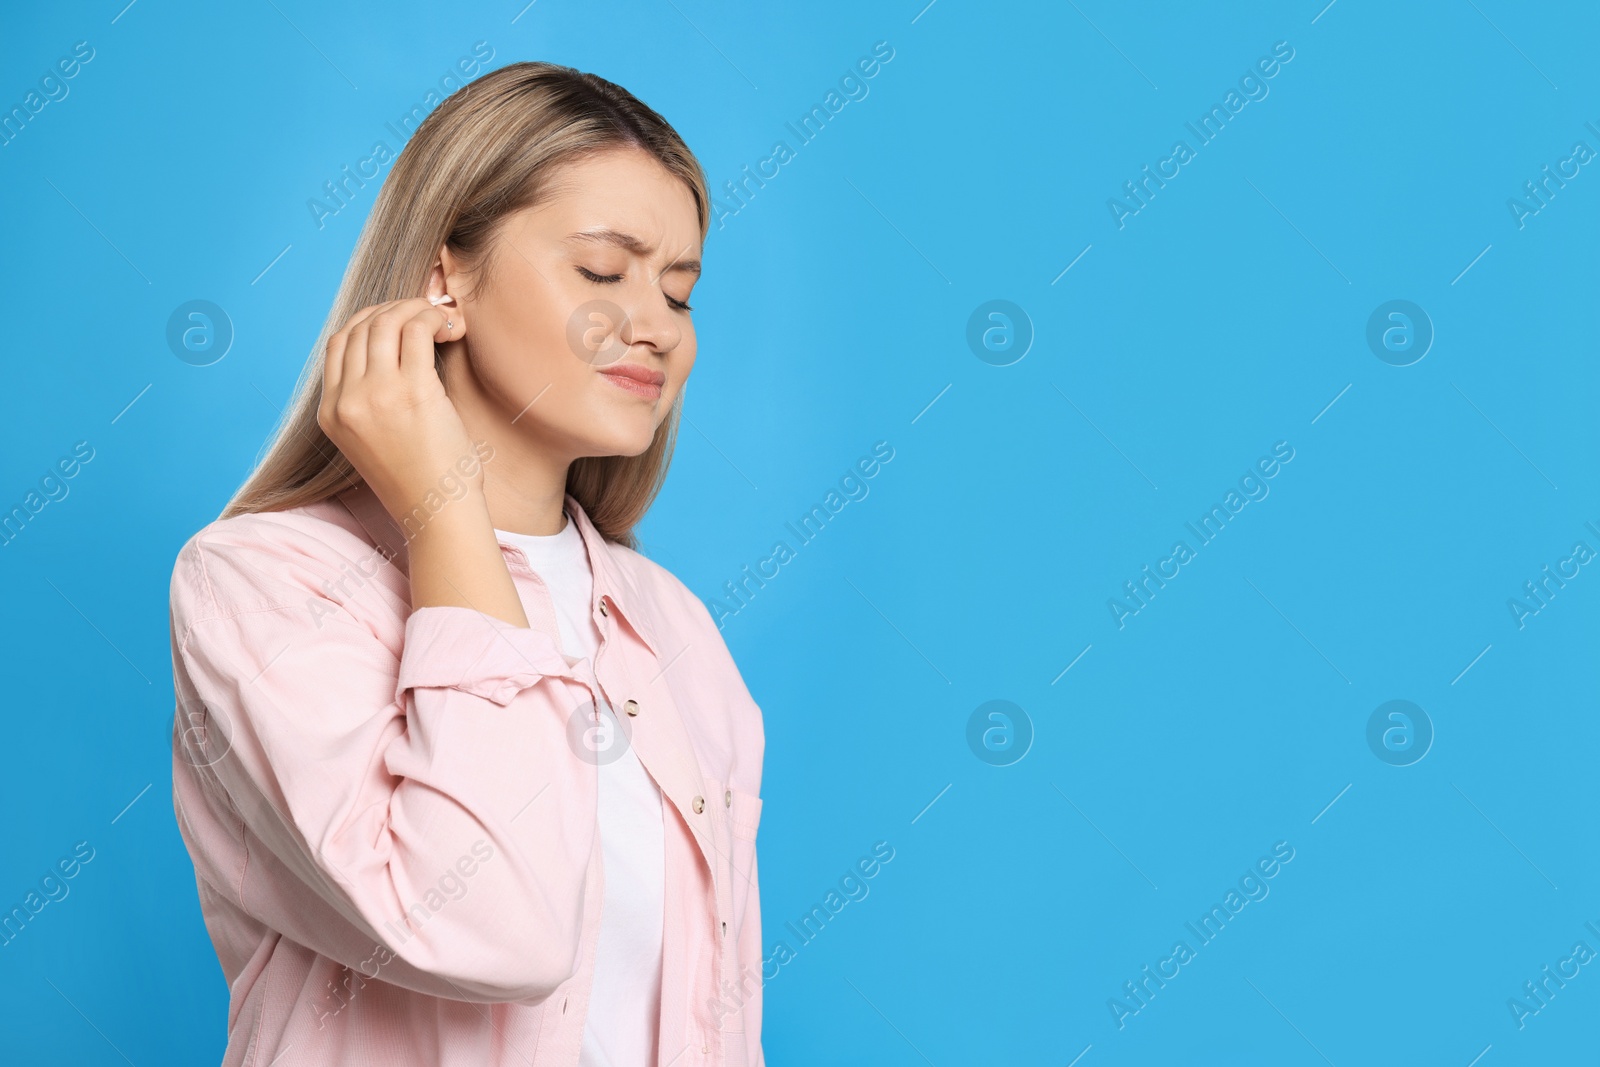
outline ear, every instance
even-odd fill
[[[439,298],[448,298],[438,305],[448,313],[451,324],[448,329],[443,330],[443,340],[450,340],[464,336],[466,331],[465,309],[461,298],[456,295],[455,288],[462,285],[462,276],[459,271],[459,262],[446,245],[441,247],[437,259],[427,275],[423,295],[438,302]]]
[[[454,288],[461,286],[460,262],[447,245],[442,245],[427,276],[423,295],[430,298],[447,295],[456,295]],[[454,306],[460,306],[459,298]]]

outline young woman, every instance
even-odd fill
[[[761,958],[755,841],[764,740],[761,716],[705,607],[675,576],[637,552],[632,532],[663,482],[697,345],[688,302],[709,220],[702,168],[661,116],[609,81],[550,63],[518,63],[487,74],[448,97],[417,130],[382,187],[291,410],[265,458],[223,513],[181,548],[170,588],[175,689],[174,802],[207,926],[230,989],[226,1065],[575,1065],[760,1065]]]

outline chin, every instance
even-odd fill
[[[655,435],[654,428],[646,426],[636,433],[618,432],[607,435],[606,439],[594,441],[588,454],[598,456],[610,456],[631,457],[639,455],[648,450],[654,440]]]

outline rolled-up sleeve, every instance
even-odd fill
[[[329,592],[349,573],[335,551],[325,557],[287,533],[283,543],[236,537],[209,542],[202,531],[181,552],[172,587],[174,670],[181,713],[209,727],[175,732],[174,770],[198,777],[216,825],[236,824],[238,842],[214,833],[185,834],[198,869],[258,921],[349,967],[361,966],[378,946],[383,980],[430,995],[473,1001],[538,1001],[571,977],[578,967],[584,884],[596,832],[597,769],[569,748],[569,722],[591,698],[549,634],[460,607],[397,608],[391,590],[370,586],[338,601]],[[242,842],[248,857],[241,864],[227,851]]]

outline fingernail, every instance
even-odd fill
[[[437,297],[428,297],[430,304],[437,306],[443,303],[453,303],[454,299],[452,295],[447,294]]]

